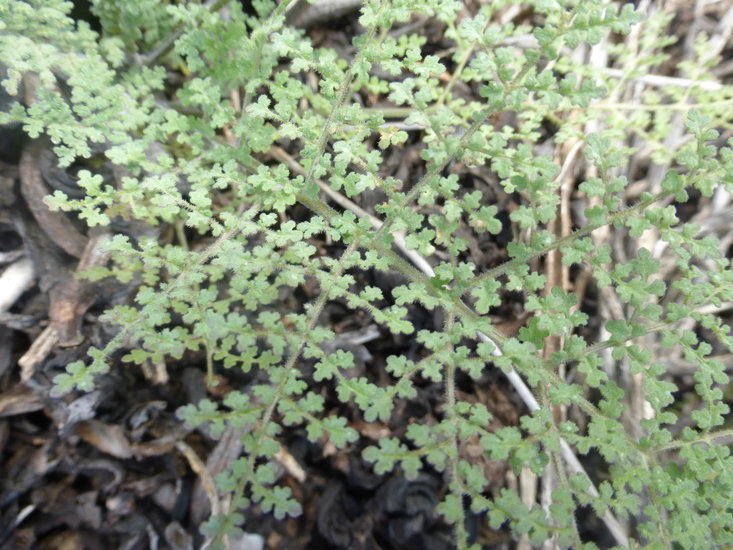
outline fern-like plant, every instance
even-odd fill
[[[591,507],[621,547],[707,548],[733,545],[733,486],[726,365],[714,355],[733,352],[728,325],[718,313],[733,301],[732,271],[714,222],[726,219],[733,183],[733,150],[719,136],[731,128],[733,88],[719,84],[711,72],[723,46],[701,33],[678,51],[667,36],[670,14],[605,0],[492,1],[483,5],[447,0],[364,0],[352,51],[316,47],[304,31],[285,24],[292,1],[255,0],[250,11],[238,2],[91,1],[102,30],[69,18],[71,4],[60,0],[0,0],[0,59],[7,68],[4,90],[17,96],[22,78],[37,78],[34,101],[17,101],[0,122],[20,122],[31,139],[46,134],[64,166],[100,150],[117,167],[112,181],[89,169],[78,174],[84,198],[72,199],[58,191],[47,201],[52,208],[75,213],[90,226],[110,226],[113,265],[88,271],[90,279],[109,277],[140,284],[133,303],[114,306],[103,319],[120,327],[115,338],[55,378],[57,394],[92,389],[97,374],[199,352],[211,374],[215,365],[257,372],[256,383],[231,391],[221,403],[206,399],[180,410],[188,425],[208,424],[214,436],[230,425],[247,428],[243,454],[218,481],[225,509],[202,529],[220,544],[254,504],[280,518],[302,510],[288,488],[278,485],[274,462],[285,427],[303,425],[310,440],[328,440],[340,450],[355,445],[360,434],[329,403],[354,404],[367,422],[387,422],[399,400],[415,399],[418,385],[437,384],[445,396],[437,420],[410,423],[403,437],[385,437],[362,452],[379,475],[399,469],[410,479],[426,467],[444,473],[447,489],[437,510],[454,527],[457,548],[476,547],[466,529],[467,514],[484,514],[493,529],[504,527],[535,545],[550,540],[562,547],[586,547],[575,518],[578,507]],[[324,310],[335,302],[347,311],[362,310],[387,334],[412,341],[415,353],[386,356],[382,378],[375,364],[356,377],[354,353],[326,346],[335,336]],[[502,370],[527,407],[518,425],[491,429],[491,406],[457,389],[457,379],[480,382],[489,369]],[[528,499],[507,488],[491,493],[482,463],[505,460],[524,486],[543,485]],[[498,329],[495,315],[508,299],[523,309],[526,322],[509,332]],[[589,477],[581,463],[590,452],[607,466],[602,477]],[[441,30],[441,49],[429,49],[423,29],[431,21]],[[694,386],[690,417],[674,400],[687,384]],[[174,227],[168,239],[133,230],[141,224]],[[398,274],[401,282],[388,291],[375,283],[374,273]],[[435,311],[437,326],[416,327],[414,314]],[[464,452],[468,440],[482,451],[479,461]],[[655,78],[660,67],[673,63],[673,75]],[[419,151],[419,159],[394,161],[407,151]],[[684,213],[689,201],[706,217]],[[490,247],[502,254],[504,259],[480,254]],[[674,365],[687,364],[686,379]]]

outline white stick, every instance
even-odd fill
[[[32,262],[28,257],[23,257],[6,268],[0,276],[0,312],[7,311],[28,288],[34,280],[34,267]]]

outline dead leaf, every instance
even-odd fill
[[[58,334],[60,347],[72,347],[81,344],[84,339],[81,330],[83,316],[96,299],[95,292],[97,287],[93,282],[80,278],[74,274],[69,274],[61,277],[60,282],[50,289],[50,298],[49,317]],[[105,265],[109,258],[109,253],[102,251],[102,245],[110,239],[110,235],[105,233],[100,235],[96,235],[86,241],[76,272],[82,272],[92,267]]]
[[[96,420],[87,420],[78,423],[76,427],[76,433],[88,443],[104,453],[123,459],[131,458],[134,455],[130,444],[122,429],[118,426],[109,425]]]
[[[29,413],[43,409],[44,405],[41,399],[29,388],[24,384],[17,384],[0,394],[0,418]]]

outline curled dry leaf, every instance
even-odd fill
[[[34,140],[26,146],[21,157],[19,168],[21,183],[21,191],[26,203],[41,227],[52,241],[70,255],[78,258],[82,257],[87,241],[87,237],[80,233],[64,213],[51,211],[44,201],[45,196],[49,194],[49,190],[44,182],[40,168],[41,156],[44,146],[42,140]]]
[[[63,278],[60,283],[52,288],[50,294],[51,302],[49,310],[49,317],[58,333],[59,345],[63,347],[71,347],[81,344],[84,338],[81,332],[81,325],[83,316],[96,299],[96,284],[74,275],[70,275]],[[110,255],[102,250],[102,245],[110,238],[110,234],[100,234],[92,237],[86,242],[76,272],[82,272],[92,267],[105,265]]]
[[[124,433],[120,427],[106,424],[102,422],[93,419],[77,423],[76,433],[88,443],[105,453],[121,459],[131,458],[133,455],[131,446]]]
[[[32,392],[32,390],[23,384],[16,384],[0,394],[0,418],[24,414],[40,410],[44,407],[42,400]]]
[[[170,433],[149,442],[134,444],[130,442],[123,429],[118,426],[107,424],[97,420],[87,420],[77,424],[76,433],[88,443],[103,452],[122,459],[133,458],[140,458],[146,456],[157,456],[171,452],[185,432],[174,430]]]

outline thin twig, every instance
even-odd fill
[[[686,88],[691,88],[696,86],[705,91],[716,91],[722,89],[723,85],[718,82],[705,80],[696,80],[680,77],[674,77],[652,74],[646,74],[633,77],[629,80],[657,87],[672,86]],[[624,72],[620,69],[606,68],[604,72],[616,78],[625,78]]]
[[[176,443],[177,448],[186,458],[192,470],[199,478],[203,488],[209,499],[211,506],[212,516],[220,515],[222,510],[220,501],[217,494],[216,485],[214,480],[204,463],[197,454],[188,444],[181,440]]]

